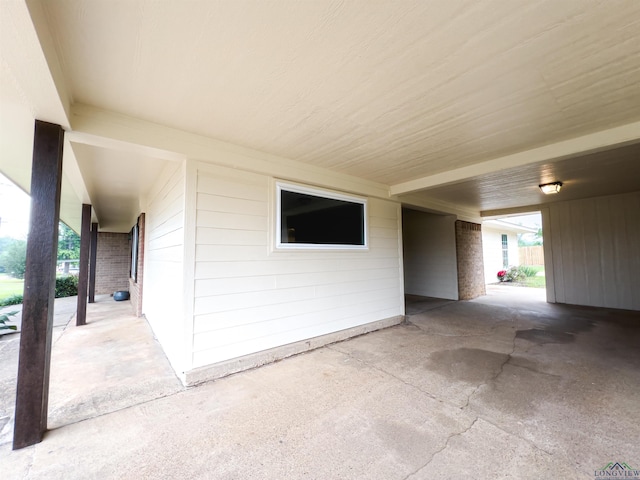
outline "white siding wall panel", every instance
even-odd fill
[[[247,337],[242,339],[240,343],[231,344],[194,352],[194,365],[207,365],[244,355],[262,351],[272,345],[284,345],[296,342],[302,339],[308,339],[321,336],[331,332],[343,330],[345,324],[362,325],[373,322],[381,318],[389,318],[395,316],[397,308],[378,310],[371,314],[354,315],[346,319],[342,318],[333,319],[329,311],[321,325],[306,326],[296,329],[260,337]],[[300,317],[299,322],[304,325],[304,317]]]
[[[267,176],[205,164],[198,172],[193,359],[194,368],[403,314],[399,217],[400,206],[395,202],[372,198],[368,200],[369,250],[314,250],[278,251],[271,248],[275,229],[273,208],[275,197],[275,183]]]
[[[246,231],[266,231],[267,223],[267,216],[261,216],[241,214],[231,212],[215,212],[200,210],[197,213],[197,227],[207,227],[214,226],[217,228]]]
[[[458,300],[458,294],[455,229],[455,217],[437,215],[405,208],[403,212],[403,239],[405,268],[404,272],[405,292],[409,294]]]
[[[508,258],[509,266],[516,266],[520,265],[519,257],[518,238],[518,234],[513,232],[506,232],[507,237],[508,241]]]
[[[169,231],[160,235],[154,235],[150,240],[148,244],[150,250],[155,251],[159,251],[163,249],[169,249],[176,246],[181,246],[183,239],[183,234],[182,229],[176,225],[174,225],[172,230]],[[159,232],[153,232],[157,234]]]
[[[482,225],[483,256],[485,279],[486,284],[494,283],[498,281],[497,275],[498,271],[504,269],[503,263],[502,246],[502,234],[507,235],[508,241],[508,260],[509,266],[515,266],[519,265],[519,256],[517,234],[513,232],[508,232],[496,229],[488,225]]]
[[[206,332],[195,336],[194,351],[197,352],[210,350],[224,346],[242,344],[248,339],[254,339],[285,334],[297,330],[323,326],[329,318],[331,322],[343,321],[350,317],[375,313],[363,311],[357,304],[343,308],[336,308],[287,317],[283,317],[244,324],[228,325],[225,329]],[[377,301],[378,307],[384,303],[382,299]],[[252,353],[246,349],[244,353]],[[215,356],[215,351],[210,353]]]
[[[549,207],[550,240],[553,258],[554,293],[556,302],[603,307],[640,310],[640,261],[640,192],[628,194],[558,203]]]
[[[330,304],[323,298],[306,299],[299,301],[291,301],[266,306],[262,305],[252,308],[214,313],[196,316],[195,320],[194,331],[198,333],[216,330],[221,330],[229,327],[293,316],[301,319],[319,316],[323,318],[340,318],[377,312],[385,308],[391,298],[399,293],[395,290],[381,292],[381,297],[371,300],[370,294],[343,295],[334,297]]]
[[[240,245],[267,246],[268,240],[263,231],[232,230],[228,229],[218,228],[198,227],[196,233],[196,241],[198,245]]]
[[[373,270],[383,268],[398,269],[397,259],[391,258],[381,258],[369,259],[364,256],[360,258],[351,258],[347,265],[339,262],[329,262],[322,258],[305,258],[305,262],[301,262],[296,258],[279,258],[277,262],[266,260],[247,263],[231,261],[217,262],[196,262],[196,279],[215,278],[227,278],[251,276],[253,274],[268,275],[323,272],[349,272],[357,270]]]
[[[163,172],[153,188],[148,200],[146,213],[144,289],[143,294],[143,311],[173,366],[179,372],[184,370],[184,348],[183,337],[179,330],[184,318],[183,301],[184,215],[185,176],[183,163],[171,163]]]
[[[268,213],[268,204],[255,200],[249,200],[241,198],[233,198],[199,193],[197,196],[198,209],[202,211],[221,212],[240,212],[244,215],[252,215],[265,217]]]
[[[501,233],[498,231],[490,229],[483,225],[482,230],[483,258],[485,273],[485,283],[488,284],[497,282],[497,272],[503,269],[503,264],[501,242]]]

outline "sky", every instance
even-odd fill
[[[0,238],[4,237],[8,237],[26,240],[29,227],[30,205],[30,197],[22,190],[1,174],[0,175]]]
[[[530,214],[515,216],[511,216],[503,218],[501,220],[518,225],[528,226],[526,227],[540,228],[542,225],[542,221],[540,212]]]

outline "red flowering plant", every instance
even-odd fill
[[[497,277],[500,282],[518,282],[522,280],[526,275],[523,269],[525,267],[520,267],[512,266],[507,269],[501,270],[497,273]]]

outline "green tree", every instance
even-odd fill
[[[57,256],[58,260],[67,260],[71,259],[76,260],[80,258],[80,237],[70,228],[62,222],[59,223],[58,244],[58,254]]]
[[[537,232],[533,233],[518,234],[518,246],[536,246],[543,245],[543,240],[542,227],[538,227]]]
[[[0,256],[0,264],[4,269],[5,272],[14,277],[22,279],[24,276],[26,265],[26,241],[14,239],[10,239],[9,242],[4,243]]]
[[[24,278],[26,263],[26,241],[10,238],[2,238],[0,241],[0,270],[4,269],[4,272],[16,278]],[[70,228],[65,224],[60,221],[59,226],[58,248],[57,257],[60,260],[75,260],[79,259],[80,253],[80,237]]]
[[[13,239],[9,237],[4,237],[0,238],[0,273],[4,273],[5,271],[2,258],[4,252],[10,243],[11,244],[13,241]]]

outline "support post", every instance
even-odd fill
[[[80,246],[79,274],[78,285],[77,307],[76,324],[78,326],[86,325],[87,294],[88,290],[90,241],[91,209],[91,205],[87,204],[82,204],[82,211],[81,235]]]
[[[13,449],[20,449],[40,442],[47,427],[48,399],[57,254],[64,131],[61,126],[36,120],[35,125],[31,183],[31,205],[30,228],[27,245],[23,305],[17,385]]]
[[[97,252],[98,230],[98,223],[92,223],[91,226],[90,266],[89,273],[89,303],[95,303],[95,292],[96,270]]]

